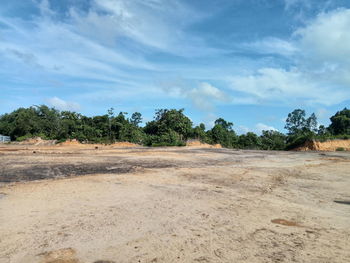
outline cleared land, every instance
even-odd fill
[[[236,151],[223,149],[179,148],[127,148],[84,146],[67,147],[45,146],[1,145],[0,150],[0,262],[82,263],[97,262],[270,262],[350,262],[350,153]]]

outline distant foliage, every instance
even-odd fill
[[[262,132],[260,136],[252,132],[240,135],[236,134],[233,128],[234,124],[222,118],[218,118],[211,129],[207,130],[203,123],[193,127],[193,123],[184,113],[184,109],[159,109],[155,111],[154,120],[147,122],[142,128],[142,114],[138,112],[133,113],[129,119],[127,112],[120,112],[116,114],[114,109],[110,108],[106,114],[89,117],[76,112],[56,110],[43,105],[26,108],[20,108],[10,113],[0,116],[0,134],[9,135],[13,140],[22,141],[29,138],[39,136],[45,139],[54,139],[61,142],[68,139],[76,139],[82,142],[111,143],[118,141],[126,141],[148,146],[184,146],[189,139],[195,139],[204,143],[215,144],[220,144],[224,147],[230,148],[268,150],[283,150],[295,148],[310,140],[326,141],[332,139],[350,139],[350,111],[346,108],[331,117],[331,124],[328,128],[323,125],[318,126],[317,119],[313,112],[308,118],[305,111],[298,108],[287,115],[285,128],[288,132],[286,135],[277,131],[270,130]]]
[[[261,149],[266,150],[284,150],[286,147],[286,139],[287,139],[286,135],[283,134],[277,131],[271,130],[267,131],[262,131],[262,135],[260,137],[261,143],[260,141],[261,147]]]

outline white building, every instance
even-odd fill
[[[0,134],[0,143],[10,142],[11,140],[9,136],[5,136]]]

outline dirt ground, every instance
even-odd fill
[[[286,152],[240,151],[210,148],[125,148],[88,146],[74,147],[2,145],[0,149],[0,262],[50,263],[190,262],[350,262],[350,153]]]

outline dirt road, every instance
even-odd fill
[[[0,146],[0,262],[81,263],[114,262],[315,262],[350,262],[350,204],[350,153],[337,153],[237,151],[221,149],[177,148],[134,148],[124,149],[109,147],[50,147]]]

